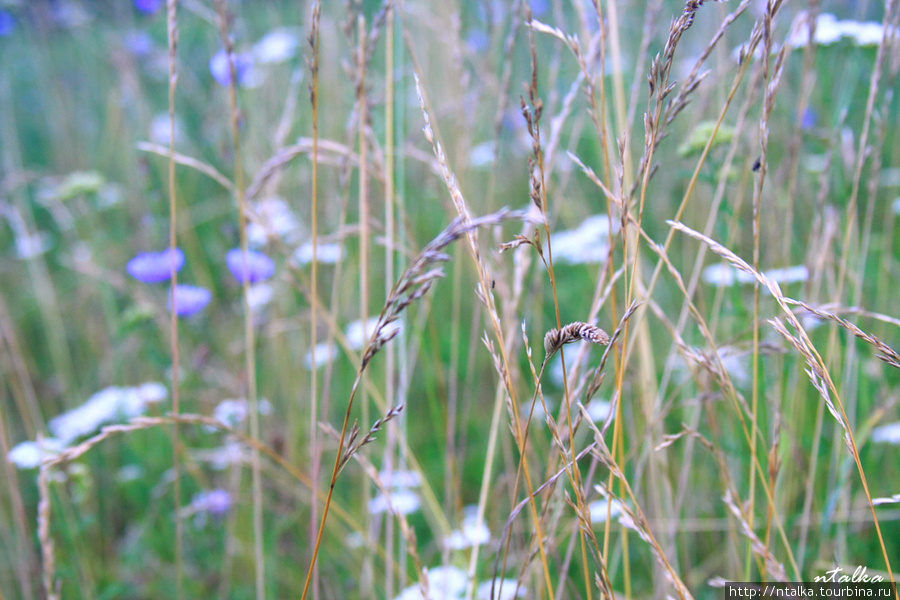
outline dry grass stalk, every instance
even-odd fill
[[[768,575],[778,581],[784,582],[789,581],[787,574],[783,565],[776,559],[767,546],[758,536],[747,519],[744,515],[744,511],[739,507],[737,497],[731,489],[723,497],[724,501],[741,526],[742,533],[750,542],[753,553],[760,557],[765,563]]]
[[[169,74],[168,89],[169,142],[168,153],[169,226],[169,251],[174,252],[177,246],[177,200],[175,147],[176,133],[176,119],[175,100],[178,76],[177,63],[177,51],[179,36],[176,0],[168,0],[166,13],[167,25]],[[171,432],[173,448],[174,496],[176,533],[175,548],[176,578],[176,600],[182,600],[184,570],[183,565],[183,522],[178,512],[182,501],[180,452],[181,445],[179,425],[176,421]],[[181,412],[180,397],[180,362],[178,317],[173,294],[173,305],[170,317],[170,325],[172,364],[172,407],[176,416]],[[177,268],[172,264],[170,281],[174,289],[178,282]]]
[[[442,232],[427,245],[404,272],[395,284],[379,317],[371,340],[362,357],[362,369],[364,369],[374,355],[400,331],[389,327],[411,303],[424,295],[438,278],[443,277],[443,269],[433,266],[451,259],[442,250],[455,241],[482,226],[498,225],[506,219],[522,217],[522,213],[503,209],[495,213],[472,219],[457,218]]]
[[[341,165],[347,163],[352,166],[359,164],[359,155],[348,146],[332,140],[300,137],[294,144],[280,149],[261,166],[254,179],[247,188],[246,194],[248,201],[256,198],[272,178],[277,174],[293,159],[304,154],[312,154],[315,164]]]
[[[234,41],[230,33],[233,15],[229,15],[225,0],[214,0],[219,19],[219,31],[228,61],[229,71],[228,91],[232,139],[232,146],[234,153],[234,177],[241,251],[245,257],[248,252],[247,219],[247,199],[242,155],[241,130],[241,119],[237,93],[238,70],[234,48]],[[244,278],[242,288],[243,295],[245,362],[250,433],[252,438],[260,439],[256,371],[256,334],[249,300],[250,288],[249,278]],[[261,469],[259,451],[254,447],[252,451],[251,476],[252,480],[254,565],[255,569],[255,593],[257,600],[262,600],[266,597],[263,528],[263,506]]]
[[[553,489],[560,477],[569,473],[572,467],[572,462],[569,461],[551,475],[548,479],[514,507],[509,516],[501,533],[500,539],[510,539],[512,534],[512,526],[518,516],[525,507],[535,502],[537,497],[544,492],[548,492]],[[505,558],[503,553],[498,551],[495,557],[493,572],[493,579],[496,580],[501,572],[501,557]],[[591,443],[576,455],[576,461],[581,460],[592,453],[596,448],[596,443]],[[498,597],[496,594],[492,597]]]
[[[234,185],[231,180],[211,165],[197,158],[179,153],[170,154],[169,148],[163,145],[149,142],[138,142],[135,147],[141,151],[155,154],[166,157],[173,156],[176,163],[196,170],[206,175],[218,183],[232,193],[234,190]]]
[[[391,326],[408,306],[425,294],[439,277],[443,276],[443,271],[433,265],[450,260],[449,256],[441,251],[447,246],[481,226],[496,225],[518,213],[503,209],[495,213],[473,219],[460,217],[456,219],[424,248],[412,263],[403,273],[392,289],[375,325],[375,329],[363,354],[351,391],[340,435],[337,453],[318,533],[301,600],[306,599],[318,556],[335,486],[345,460],[345,449],[348,436],[348,429],[354,401],[362,376],[371,360],[385,344],[396,336],[400,329]]]
[[[413,560],[416,572],[421,575],[420,584],[423,590],[423,597],[429,597],[427,573],[419,553],[417,539],[415,531],[409,524],[404,513],[397,510],[391,498],[389,486],[385,486],[380,476],[379,472],[363,453],[353,453],[352,458],[361,465],[365,473],[374,483],[383,496],[388,500],[387,505],[388,509],[400,524],[401,532],[407,543],[407,551]],[[339,436],[338,432],[328,424],[320,424],[327,433],[337,440]],[[393,418],[390,414],[395,410],[393,408],[380,423],[384,423]],[[394,575],[388,572],[388,578]],[[403,407],[395,407],[399,410]]]
[[[310,52],[307,62],[311,78],[308,90],[313,114],[312,165],[310,197],[312,258],[310,295],[315,299],[318,295],[318,248],[319,242],[318,211],[318,169],[320,142],[319,129],[319,78],[321,1],[314,0],[311,10],[311,25],[308,40]],[[309,523],[309,534],[313,536],[318,518],[318,505],[316,499],[318,495],[322,452],[316,427],[311,427],[309,443],[312,483]],[[260,171],[248,190],[248,197],[253,198],[258,190],[262,190],[268,178],[267,173],[276,173],[282,163],[275,163],[280,166],[267,167],[273,162],[271,158]],[[311,371],[310,384],[310,423],[318,423],[318,383],[317,368]],[[311,304],[310,324],[313,339],[315,337],[318,323],[318,302],[314,300]],[[313,597],[318,599],[319,583],[319,570],[314,568],[312,576]],[[315,366],[317,359],[315,338],[311,344],[311,363]],[[286,128],[280,139],[287,135],[287,119],[282,121]]]
[[[793,327],[797,330],[798,334],[794,337],[778,318],[769,321],[775,326],[777,332],[786,338],[806,359],[809,366],[807,372],[813,384],[822,396],[829,410],[843,430],[850,453],[854,460],[872,515],[888,574],[891,578],[893,573],[866,476],[852,430],[850,429],[843,403],[823,360],[815,348],[799,321],[789,307],[788,299],[783,294],[778,283],[754,269],[737,255],[709,237],[699,233],[680,223],[669,220],[667,222],[674,230],[682,232],[708,245],[711,250],[739,269],[751,275],[769,290]]]
[[[43,584],[48,600],[60,600],[59,589],[55,581],[55,556],[54,545],[50,530],[51,504],[49,484],[51,465],[45,462],[40,468],[38,480],[39,496],[38,513],[37,517],[38,525],[38,537],[41,547]]]
[[[372,442],[376,439],[376,435],[382,428],[386,424],[398,416],[399,416],[405,407],[404,403],[391,407],[383,417],[375,421],[370,430],[360,441],[356,441],[359,431],[357,423],[354,424],[345,444],[347,447],[341,460],[340,470],[342,470],[348,461],[364,446]]]
[[[490,277],[488,273],[474,234],[470,233],[467,237],[470,252],[477,270],[479,282],[477,289],[477,295],[487,309],[491,324],[498,341],[500,358],[506,367],[502,370],[495,401],[494,419],[491,426],[492,438],[498,429],[498,418],[501,399],[500,385],[504,387],[513,407],[513,420],[515,429],[519,431],[518,410],[516,399],[515,387],[509,377],[510,371],[509,349],[506,342],[503,328],[500,322],[492,290],[489,286]],[[416,72],[415,77],[416,89],[424,121],[423,133],[426,139],[431,145],[441,173],[456,209],[464,223],[471,221],[463,194],[447,161],[441,142],[436,138],[427,109],[425,96]],[[535,537],[541,556],[545,582],[550,600],[554,598],[551,582],[549,566],[544,545],[540,518],[537,513],[536,501],[531,500],[531,507],[537,533]],[[522,467],[529,493],[529,498],[533,498],[534,488],[528,466],[524,444],[517,438],[522,463]],[[488,456],[484,459],[489,465],[493,460],[493,453],[497,445],[490,444]],[[477,545],[470,560],[470,571],[474,571],[478,550]],[[483,502],[479,501],[479,511],[483,510]],[[536,81],[532,81],[532,85],[536,93]],[[474,589],[469,585],[469,596]]]
[[[588,424],[594,435],[594,441],[592,455],[604,466],[609,470],[611,475],[621,482],[634,509],[629,508],[627,504],[610,492],[610,486],[603,487],[609,498],[615,498],[619,501],[623,511],[623,516],[619,519],[623,525],[637,532],[640,538],[648,544],[656,560],[662,568],[666,578],[672,585],[681,600],[689,600],[693,597],[672,566],[662,548],[651,531],[648,520],[641,509],[625,475],[610,451],[604,439],[603,434],[592,422],[585,408],[581,405],[580,410],[582,417]]]
[[[875,347],[878,352],[876,357],[888,364],[900,369],[900,354],[882,341],[877,336],[867,333],[852,323],[842,318],[836,314],[821,307],[817,308],[800,301],[790,299],[786,299],[789,303],[797,305],[820,318],[835,322],[858,338]],[[896,321],[889,318],[891,321]]]

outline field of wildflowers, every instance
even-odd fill
[[[729,581],[809,581],[834,570],[859,579],[892,580],[900,562],[900,236],[894,236],[900,202],[900,1],[666,0],[351,0],[339,3],[219,0],[0,0],[0,452],[0,599],[251,598],[442,600],[721,598]]]

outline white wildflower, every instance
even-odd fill
[[[876,443],[887,443],[896,445],[900,444],[900,421],[875,428],[872,432],[871,437],[872,441]]]
[[[368,508],[371,514],[379,514],[387,512],[394,512],[400,514],[409,514],[417,511],[421,504],[418,495],[409,490],[401,489],[393,492],[387,495],[383,494],[379,494],[370,500]]]
[[[44,460],[55,456],[65,449],[65,444],[59,440],[54,438],[43,438],[37,441],[25,441],[18,444],[9,451],[7,457],[10,462],[20,469],[31,469],[39,467]]]
[[[573,264],[585,264],[600,263],[606,260],[609,251],[610,239],[610,221],[608,216],[600,214],[588,217],[582,221],[581,225],[576,229],[559,232],[551,235],[553,260]],[[613,225],[613,233],[617,226],[614,220]]]
[[[263,64],[270,63],[280,63],[288,61],[296,55],[299,47],[299,42],[297,34],[293,31],[287,28],[277,28],[270,31],[257,42],[253,47],[253,53],[258,61]]]
[[[341,261],[343,257],[343,246],[338,243],[329,243],[323,244],[319,243],[316,249],[316,261],[320,264],[335,264]],[[311,263],[313,259],[313,246],[311,242],[307,242],[298,247],[293,254],[293,259],[297,265],[303,265]]]

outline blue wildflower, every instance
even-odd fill
[[[208,305],[212,298],[212,293],[205,288],[197,286],[184,284],[177,284],[174,289],[174,296],[176,312],[177,316],[187,317],[191,316],[202,310]],[[172,295],[170,292],[168,304],[168,309],[172,311]]]
[[[245,255],[240,248],[236,248],[229,251],[226,256],[226,261],[230,270],[237,280],[242,283],[247,279],[251,284],[268,279],[274,274],[275,268],[274,262],[266,255],[260,252],[251,250]]]
[[[818,122],[818,115],[816,111],[812,107],[807,107],[804,112],[801,119],[801,129],[808,130],[814,128]]]
[[[245,53],[235,53],[234,58],[238,85],[242,87],[252,87],[258,84],[258,77],[254,69],[255,65],[253,55]],[[229,87],[231,80],[230,67],[227,52],[223,49],[211,58],[209,65],[211,73],[218,83],[225,87]]]
[[[226,490],[219,488],[212,490],[201,492],[196,495],[192,501],[192,506],[195,510],[206,512],[214,517],[219,518],[224,517],[229,511],[231,507],[232,501],[230,493]]]
[[[127,266],[128,273],[134,278],[146,283],[155,283],[168,280],[172,277],[173,266],[175,271],[180,271],[186,261],[183,251],[178,248],[173,249],[169,248],[159,253],[141,253],[130,260]]]
[[[548,0],[531,0],[530,4],[533,15],[538,17],[546,15],[549,11],[550,7]]]
[[[134,0],[134,4],[136,9],[143,13],[148,14],[153,14],[157,12],[163,4],[162,0]]]
[[[476,53],[481,53],[487,51],[490,46],[490,39],[486,31],[482,29],[473,29],[467,37],[467,44],[472,51]]]
[[[0,10],[0,37],[5,37],[11,35],[15,28],[16,23],[14,18],[10,12],[4,10]]]
[[[187,509],[187,513],[193,513],[195,526],[202,528],[206,526],[210,516],[216,522],[220,522],[229,512],[233,503],[231,495],[228,491],[220,488],[216,488],[208,491],[203,491],[196,494],[192,500],[190,505]]]

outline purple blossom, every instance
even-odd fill
[[[175,271],[180,271],[186,261],[183,251],[178,248],[172,249],[170,248],[158,253],[140,253],[128,262],[127,269],[128,273],[134,278],[146,283],[155,283],[168,280],[172,277],[173,265]]]
[[[174,296],[176,312],[178,316],[187,317],[191,316],[202,310],[208,305],[212,298],[212,293],[207,289],[202,287],[184,284],[175,285],[174,292]],[[168,309],[172,311],[172,294],[170,293],[168,305]]]
[[[192,507],[198,512],[205,512],[216,518],[221,518],[228,514],[232,504],[231,494],[226,490],[219,488],[211,490],[202,492],[195,495],[191,503]]]
[[[801,119],[801,128],[805,130],[809,130],[815,127],[818,123],[818,115],[816,111],[811,107],[807,107],[804,112]]]
[[[4,10],[0,10],[0,37],[5,37],[11,35],[15,28],[16,23],[14,18],[10,12]]]
[[[539,17],[543,16],[548,13],[550,8],[548,0],[531,0],[530,3],[532,14]]]
[[[206,526],[210,516],[217,522],[220,522],[229,512],[233,503],[231,495],[228,491],[220,488],[197,493],[193,498],[186,512],[194,514],[194,522],[196,526],[201,528]]]
[[[248,53],[235,53],[234,58],[237,77],[238,85],[242,87],[253,87],[258,84],[258,76],[254,69],[255,65],[254,59],[252,55]],[[218,83],[224,87],[228,87],[231,81],[230,66],[226,51],[222,49],[211,59],[209,64],[211,73]]]
[[[245,255],[240,248],[236,248],[229,251],[226,256],[226,261],[230,270],[237,280],[242,283],[247,279],[251,284],[268,279],[274,274],[275,268],[274,262],[266,255],[260,252],[251,250]]]
[[[143,13],[148,14],[153,14],[157,12],[162,5],[162,0],[134,0],[134,4],[137,10]]]
[[[467,38],[467,44],[472,51],[476,53],[482,53],[489,49],[490,45],[490,39],[488,33],[482,29],[474,29],[469,34]]]

